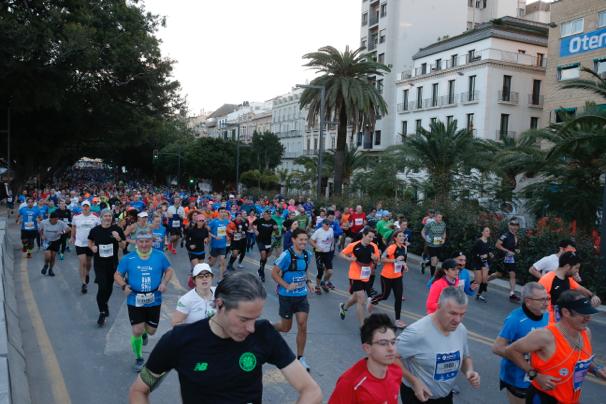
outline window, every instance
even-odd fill
[[[421,86],[417,88],[417,100],[416,105],[417,109],[422,109],[422,105],[423,87]]]
[[[504,75],[503,77],[502,98],[500,98],[504,101],[510,101],[511,99],[511,82],[512,76],[506,75]]]
[[[468,82],[468,101],[471,101],[475,100],[476,77],[475,75],[474,75],[470,76],[469,75]]]
[[[427,72],[427,63],[422,63],[421,68],[421,74],[426,74]]]
[[[560,108],[562,109],[555,110],[555,119],[556,123],[560,123],[566,120],[567,119],[573,118],[576,114],[576,108]]]
[[[362,146],[363,133],[362,132],[358,132],[357,137],[356,145],[358,146]],[[309,138],[308,140],[308,149],[309,147]]]
[[[431,103],[432,107],[434,107],[438,105],[438,95],[439,85],[438,83],[434,83],[433,85],[432,83],[432,98]]]
[[[442,66],[442,61],[441,59],[437,59],[435,63],[435,70],[441,70]]]
[[[455,103],[455,81],[454,79],[448,81],[448,104],[450,105]]]
[[[367,38],[365,37],[361,39],[361,47],[366,48],[367,46]]]
[[[404,141],[404,137],[406,137],[408,131],[407,126],[407,121],[402,121],[401,124],[401,134]]]
[[[473,7],[474,5],[474,0],[468,0],[468,7]]]
[[[582,33],[584,28],[584,18],[580,18],[571,21],[565,22],[561,24],[561,37],[564,37],[580,33]]]
[[[541,82],[541,80],[533,80],[533,88],[531,97],[532,105],[539,105],[540,103]]]
[[[562,81],[567,80],[579,78],[580,74],[580,65],[578,64],[572,64],[574,65],[563,66],[559,66],[558,69],[558,80]]]
[[[384,29],[379,32],[379,43],[384,43],[386,38],[385,29]]]
[[[402,95],[403,93],[402,103],[403,101],[403,110],[408,110],[409,95],[409,91],[408,89],[404,89]]]
[[[318,139],[316,138],[314,138],[314,150],[315,152],[318,148]]]
[[[381,130],[376,130],[375,133],[375,139],[374,144],[376,145],[380,145],[381,143]]]
[[[307,146],[306,149],[307,150],[309,151],[310,149],[310,138],[307,138],[306,143]]]
[[[458,55],[454,54],[456,55],[451,55],[450,61],[451,63],[451,67],[456,67],[457,65],[458,59]]]
[[[335,137],[331,137],[331,149],[335,149],[336,141]]]
[[[467,63],[470,63],[480,59],[480,55],[476,55],[475,49],[471,49],[473,50],[469,50],[467,56]]]
[[[521,54],[526,54],[526,51],[522,49],[518,49],[518,53]]]
[[[598,13],[598,25],[599,27],[603,27],[606,26],[606,11],[602,11]]]
[[[470,113],[466,114],[466,129],[473,133],[474,129],[474,113]]]
[[[450,115],[446,117],[446,121],[447,125],[449,125],[454,122],[454,116],[452,115]]]
[[[385,55],[384,53],[380,53],[378,56],[378,62],[382,64],[384,64],[385,60]]]
[[[368,13],[363,13],[362,16],[362,26],[364,26],[368,24]]]
[[[422,127],[422,121],[421,119],[417,119],[415,123],[416,123],[416,129],[417,131],[421,129]]]
[[[542,53],[537,53],[536,58],[536,65],[540,67],[545,67],[545,55]]]
[[[594,60],[594,70],[597,74],[602,75],[605,73],[606,73],[606,58],[600,58],[602,59],[598,59]]]
[[[385,3],[380,5],[380,15],[381,17],[385,17],[387,13],[387,4]]]
[[[530,129],[538,129],[539,122],[539,118],[537,117],[531,117],[530,120]]]
[[[431,119],[430,117],[430,122],[431,124],[435,124],[437,123],[437,119],[436,117],[432,117]]]
[[[509,127],[508,128],[509,120],[509,114],[501,114],[500,123],[500,127],[499,132],[501,136],[501,137],[506,136],[508,135],[508,131]]]

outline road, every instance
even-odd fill
[[[12,223],[9,236],[15,251],[16,286],[32,400],[34,404],[104,403],[126,403],[128,389],[135,376],[132,370],[133,356],[130,346],[130,330],[124,296],[116,286],[110,302],[110,316],[105,328],[97,328],[96,321],[98,314],[95,300],[96,286],[92,283],[88,294],[80,295],[77,258],[73,252],[66,254],[65,261],[57,261],[55,278],[40,275],[43,260],[41,252],[35,252],[32,259],[22,258],[17,229]],[[338,287],[332,293],[309,297],[311,307],[306,355],[313,377],[320,385],[327,400],[339,375],[363,355],[359,340],[358,323],[353,309],[343,322],[338,318],[338,303],[347,299],[346,262],[336,258],[334,283]],[[490,346],[508,312],[515,308],[504,291],[490,288],[487,304],[471,300],[464,322],[470,332],[470,348],[475,365],[482,378],[481,390],[472,390],[464,379],[457,381],[461,391],[456,397],[456,403],[506,403],[505,395],[498,391],[498,377],[499,359],[491,353]],[[184,249],[178,249],[178,254],[169,256],[177,275],[164,297],[161,320],[157,336],[151,337],[149,345],[144,348],[144,356],[149,353],[160,336],[170,328],[170,315],[179,296],[184,293],[189,263]],[[411,271],[405,275],[405,296],[403,320],[409,323],[423,316],[426,293],[426,278],[415,265],[411,265]],[[287,403],[296,401],[295,392],[285,381],[277,369],[267,365],[264,369],[264,403]],[[178,403],[179,391],[177,376],[173,371],[152,395],[152,403]],[[606,312],[595,316],[591,326],[594,336],[594,349],[602,363],[606,349]],[[592,379],[583,386],[583,403],[606,403],[606,384]],[[273,281],[267,280],[268,297],[263,316],[271,321],[278,320],[278,304]],[[256,272],[256,251],[245,259],[245,271]],[[393,300],[379,304],[379,309],[393,315]],[[295,332],[291,332],[284,336],[293,350]],[[309,268],[315,272],[313,262]]]

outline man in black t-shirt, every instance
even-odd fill
[[[258,272],[260,279],[265,283],[265,275],[264,271],[268,256],[271,254],[272,242],[272,233],[278,229],[276,221],[271,218],[271,214],[269,210],[263,212],[262,218],[256,219],[253,223],[255,230],[257,243],[260,254],[260,265]]]
[[[508,230],[501,235],[495,244],[495,248],[503,253],[503,270],[509,274],[510,292],[509,299],[513,302],[520,302],[521,299],[515,294],[517,261],[519,252],[518,245],[518,238],[517,234],[520,226],[518,219],[514,217],[509,220],[508,226]]]
[[[179,375],[182,403],[187,404],[262,403],[262,364],[270,363],[278,367],[285,378],[298,392],[300,403],[322,403],[322,394],[320,388],[303,367],[283,339],[267,320],[259,320],[267,294],[259,279],[248,273],[238,272],[226,276],[215,291],[216,315],[191,324],[178,326],[164,335],[153,349],[147,362],[130,389],[129,398],[130,403],[147,402],[150,393],[171,369],[175,369]]]
[[[94,254],[94,269],[98,290],[96,298],[100,314],[98,318],[97,325],[101,328],[105,323],[106,319],[109,315],[108,302],[111,296],[114,280],[114,276],[118,263],[118,256],[119,250],[124,248],[126,243],[126,238],[123,231],[119,226],[112,224],[113,220],[113,212],[109,209],[104,209],[101,213],[101,224],[91,229],[88,238],[88,246]]]

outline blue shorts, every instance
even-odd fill
[[[211,257],[217,257],[225,254],[227,250],[224,246],[223,248],[211,248],[211,249],[210,253]]]

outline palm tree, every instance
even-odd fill
[[[428,176],[428,180],[435,193],[435,200],[440,205],[446,205],[452,188],[453,178],[465,169],[473,168],[482,166],[482,159],[477,158],[481,145],[480,141],[473,137],[472,133],[466,129],[458,130],[456,120],[445,125],[443,121],[436,120],[430,124],[429,130],[420,127],[415,134],[406,138],[404,144],[395,147],[399,149],[403,165],[419,170],[425,170]]]
[[[368,155],[361,152],[356,147],[346,147],[343,159],[343,185],[350,185],[354,171],[367,166],[368,160]],[[324,154],[323,161],[328,172],[330,173],[334,172],[335,162],[335,157],[336,153],[335,150],[329,150]]]
[[[596,80],[586,79],[576,79],[570,80],[561,86],[562,89],[581,89],[590,91],[606,99],[606,77],[597,73],[593,70],[584,66],[580,70],[588,74]]]
[[[382,76],[390,71],[389,67],[369,59],[361,52],[366,48],[361,48],[352,51],[348,46],[342,54],[336,48],[329,46],[320,48],[317,52],[305,54],[303,58],[309,60],[304,66],[314,69],[321,75],[311,80],[311,85],[324,87],[326,94],[324,117],[326,121],[338,121],[336,149],[334,156],[334,191],[337,195],[341,193],[344,176],[344,158],[346,147],[346,137],[348,125],[352,127],[352,133],[356,133],[358,129],[368,127],[373,130],[378,116],[383,116],[387,114],[387,105],[376,86],[369,80],[369,76]],[[309,111],[307,119],[310,126],[314,126],[320,114],[321,102],[319,92],[311,88],[306,88],[303,92],[300,99],[300,109],[308,107]]]

